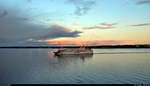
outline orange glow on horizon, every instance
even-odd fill
[[[143,41],[140,42],[128,40],[98,40],[88,41],[84,41],[80,40],[80,41],[76,39],[72,39],[68,40],[47,40],[46,43],[50,45],[84,45],[88,46],[92,45],[96,46],[101,45],[130,45],[141,44],[145,44],[148,43],[144,41],[142,42]]]
[[[109,40],[102,40],[98,41],[100,40],[90,41],[84,41],[70,40],[64,40],[52,41],[48,41],[50,40],[46,41],[48,43],[46,44],[53,45],[87,45],[85,46],[92,45],[116,45],[125,44],[125,41],[121,41]]]

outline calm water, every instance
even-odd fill
[[[69,84],[88,84],[88,83],[92,84],[119,83],[130,83],[134,84],[138,83],[143,83],[145,84],[150,82],[150,49],[94,49],[94,55],[71,56],[67,56],[59,57],[53,56],[53,53],[51,53],[52,49],[0,49],[0,83],[35,83],[40,84],[38,83],[45,84],[43,83],[50,84],[62,83]]]

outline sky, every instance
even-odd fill
[[[0,0],[0,46],[13,45],[37,44],[58,45],[112,45],[135,44],[150,44],[150,0]]]

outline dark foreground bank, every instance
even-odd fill
[[[150,48],[150,45],[105,45],[103,46],[85,46],[85,48]],[[0,46],[0,48],[79,48],[82,46]]]

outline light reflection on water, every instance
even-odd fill
[[[68,67],[66,66],[70,67],[70,65],[83,63],[87,60],[92,58],[94,56],[92,55],[64,55],[62,56],[54,56],[49,58],[49,61],[50,65],[53,64],[52,66],[56,66],[53,68],[58,68],[56,67],[61,68],[59,67],[63,68]]]
[[[54,56],[52,52],[50,51],[53,49],[0,49],[0,83],[44,83],[53,83],[51,84],[60,83],[66,83],[70,84],[77,83],[83,84],[81,83],[96,83],[94,84],[101,83],[103,84],[108,83],[130,83],[134,84],[139,83],[146,83],[150,82],[150,71],[149,67],[150,63],[150,49],[94,49],[95,54],[91,55],[76,55],[58,56]]]

